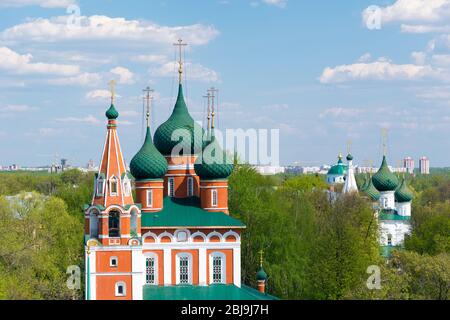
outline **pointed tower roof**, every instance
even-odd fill
[[[112,89],[111,107],[106,111],[106,116],[108,120],[106,137],[101,161],[97,175],[98,178],[102,178],[104,182],[102,194],[95,193],[91,204],[106,207],[113,205],[118,205],[123,207],[134,204],[133,198],[131,192],[131,184],[129,190],[124,190],[123,180],[129,178],[123,157],[117,132],[117,119],[119,115],[114,106],[114,93]]]
[[[379,200],[381,195],[379,191],[374,186],[371,178],[370,177],[366,186],[362,191],[374,202]]]
[[[352,164],[353,156],[349,153],[346,158],[348,162],[348,168],[347,168],[345,181],[343,189],[343,193],[347,193],[358,192],[358,189],[354,173],[354,169]]]
[[[395,193],[395,200],[400,203],[408,202],[412,201],[413,197],[414,197],[413,192],[408,188],[405,177],[404,179],[403,177],[401,184],[397,189]]]
[[[379,170],[378,171],[372,178],[373,185],[374,185],[377,190],[381,192],[386,191],[393,191],[398,187],[399,183],[398,177],[393,173],[391,171],[388,166],[386,157],[384,154],[383,158],[382,163]]]

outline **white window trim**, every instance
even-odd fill
[[[114,267],[114,268],[118,267],[118,257],[116,256],[111,256],[110,259],[110,267]],[[114,266],[113,261],[114,259],[116,262],[116,263]]]
[[[110,196],[118,196],[118,189],[119,179],[118,179],[114,176],[112,176],[109,180],[109,184]],[[116,183],[116,192],[113,192],[112,189],[112,184],[115,183]]]
[[[147,190],[146,195],[146,207],[149,208],[153,208],[153,191],[154,190],[151,189]],[[149,200],[149,195],[151,195],[150,199],[150,203]]]
[[[115,288],[115,296],[119,297],[123,297],[126,296],[126,286],[125,282],[121,281],[117,282],[116,281]],[[123,286],[123,293],[121,294],[119,294],[119,289],[118,291],[119,286]]]
[[[154,263],[154,283],[152,284],[147,283],[147,278],[146,280],[147,272],[147,266],[145,265],[144,279],[144,283],[147,285],[159,285],[158,272],[158,257],[156,254],[152,253],[147,253],[149,254],[145,254],[145,263],[147,262],[147,258],[153,258],[155,262]]]
[[[188,177],[187,180],[187,196],[190,197],[194,196],[194,179],[192,177]]]
[[[174,179],[173,177],[169,177],[168,180],[168,196],[170,197],[174,197],[175,195],[175,190],[173,190],[174,188]]]
[[[179,285],[180,283],[180,258],[185,257],[189,258],[188,259],[188,283],[183,285],[192,285],[193,266],[192,265],[193,262],[192,255],[188,253],[180,253],[176,255],[176,284]]]
[[[96,196],[98,196],[99,197],[104,195],[104,190],[105,186],[104,182],[105,180],[101,177],[97,179],[96,184]],[[101,188],[99,188],[99,187],[101,183]]]
[[[212,252],[209,256],[209,280],[210,284],[225,284],[226,282],[226,256],[224,253],[220,252]],[[216,256],[221,258],[221,282],[219,283],[214,283],[213,280],[214,269],[213,268],[213,260]]]
[[[211,192],[211,207],[217,207],[218,205],[218,194],[217,189],[212,189]]]

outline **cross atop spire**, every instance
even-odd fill
[[[146,123],[147,127],[150,127],[150,115],[151,101],[153,100],[153,96],[150,94],[154,92],[154,90],[147,86],[143,91],[145,95],[144,98],[146,101]]]
[[[383,128],[381,129],[382,137],[382,146],[383,156],[386,156],[387,154],[387,146],[388,132],[388,128]]]
[[[183,65],[182,56],[182,48],[188,45],[187,43],[183,43],[183,40],[179,38],[178,43],[174,43],[173,45],[179,47],[179,71],[178,69],[179,77],[179,84],[183,83],[182,82]]]
[[[264,266],[263,265],[263,259],[264,251],[262,249],[259,251],[260,259],[260,267]]]
[[[350,138],[347,142],[347,154],[350,154],[351,152],[352,141]]]
[[[209,133],[210,128],[211,112],[211,95],[208,89],[207,93],[208,94],[202,97],[207,98],[207,125],[208,135]]]
[[[108,84],[110,85],[111,100],[111,104],[114,104],[115,100],[115,90],[116,82],[115,80],[111,80]]]
[[[212,88],[208,89],[208,95],[211,99],[211,115],[212,119],[211,128],[214,128],[215,126],[214,122],[215,114],[215,99],[216,95],[215,95],[219,90],[214,87],[210,87]]]

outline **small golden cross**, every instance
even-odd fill
[[[109,83],[110,87],[111,97],[111,103],[114,104],[115,100],[115,88],[116,82],[115,80],[111,80]]]

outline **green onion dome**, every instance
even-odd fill
[[[166,173],[168,166],[167,162],[165,158],[156,148],[152,141],[150,129],[148,126],[144,144],[138,152],[133,158],[130,163],[130,170],[135,179],[138,180],[157,179],[162,177]]]
[[[377,201],[379,200],[381,195],[380,193],[375,187],[372,181],[373,180],[369,178],[368,182],[365,188],[361,190],[364,194],[368,196],[372,201]]]
[[[412,192],[408,187],[406,183],[406,179],[403,179],[401,184],[397,189],[395,192],[395,200],[400,203],[413,201],[412,200],[413,198],[414,197]]]
[[[370,179],[367,179],[366,175],[364,178],[364,180],[360,188],[359,187],[360,191],[364,192],[365,190],[369,185]]]
[[[258,281],[264,281],[268,279],[267,275],[262,266],[261,267],[257,273],[256,276]]]
[[[119,117],[119,113],[118,112],[115,108],[113,104],[111,104],[110,108],[107,110],[105,114],[108,119],[111,120],[115,120]]]
[[[172,113],[168,120],[159,126],[154,135],[154,142],[157,149],[164,155],[170,155],[175,146],[179,146],[188,154],[196,154],[201,150],[202,146],[203,129],[195,122],[189,113],[183,95],[182,85],[180,84],[176,103]],[[176,134],[178,140],[172,141],[172,135],[177,129],[178,131]]]
[[[204,148],[202,153],[202,157],[198,157],[194,167],[196,174],[203,180],[226,179],[232,172],[234,167],[233,162],[230,158],[225,151],[222,150],[219,143],[214,134],[214,129],[212,129],[211,136],[211,141]]]
[[[372,177],[373,184],[377,190],[381,192],[386,191],[393,191],[398,187],[399,183],[398,177],[390,171],[390,170],[387,164],[386,156],[383,156],[383,160],[380,168],[376,174]]]
[[[347,160],[348,161],[352,161],[353,160],[353,156],[349,153],[346,158]]]
[[[345,175],[347,170],[347,166],[343,163],[342,159],[342,155],[339,155],[337,164],[333,166],[329,169],[328,174],[329,175],[333,174],[334,175]]]

